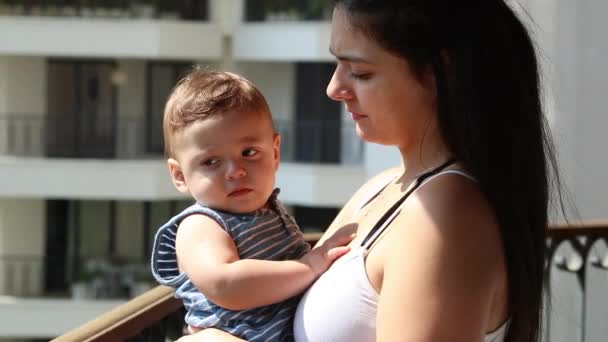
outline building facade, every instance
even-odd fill
[[[283,143],[278,182],[282,197],[305,230],[322,230],[358,186],[377,171],[401,163],[397,150],[360,142],[343,106],[326,98],[325,88],[335,65],[328,51],[330,11],[324,1],[214,0],[157,2],[141,0],[117,1],[64,1],[0,1],[0,218],[0,315],[11,323],[0,325],[0,338],[48,339],[100,314],[142,290],[136,286],[145,278],[152,237],[158,225],[191,202],[172,188],[164,160],[161,124],[164,101],[177,80],[193,66],[224,69],[240,73],[257,84],[269,101]],[[608,191],[608,162],[602,150],[608,141],[603,131],[608,125],[608,116],[604,115],[603,95],[608,91],[602,57],[608,54],[608,42],[600,36],[605,25],[600,13],[608,13],[606,2],[526,0],[519,8],[537,35],[544,70],[546,102],[565,178],[582,219],[606,218],[608,206],[603,198]]]

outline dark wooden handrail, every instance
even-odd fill
[[[95,319],[53,340],[57,342],[76,341],[123,341],[139,334],[147,328],[179,310],[182,306],[182,302],[174,298],[172,289],[164,286],[159,286]],[[577,236],[602,237],[608,238],[608,221],[590,221],[584,222],[552,225],[548,230],[548,237],[552,239],[565,239]],[[305,233],[305,240],[314,245],[323,233]]]
[[[608,221],[600,220],[595,221],[576,222],[562,223],[558,223],[550,226],[547,234],[549,238],[561,238],[559,239],[567,238],[578,235],[582,235],[591,237],[606,236],[608,235]]]
[[[153,289],[106,313],[93,320],[86,323],[51,341],[60,342],[64,342],[123,341],[138,334],[142,330],[166,317],[167,315],[176,311],[182,307],[182,302],[174,297],[172,288],[164,286],[158,286]]]

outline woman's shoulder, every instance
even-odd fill
[[[502,248],[500,229],[494,211],[475,181],[460,174],[454,173],[447,173],[436,177],[425,183],[413,193],[409,199],[404,203],[401,214],[395,223],[402,226],[398,233],[397,240],[416,241],[415,243],[429,243],[428,248],[452,246],[448,251],[461,253],[460,257],[474,261],[481,257],[488,261],[501,262]],[[437,253],[446,253],[442,250]]]
[[[446,173],[434,178],[417,189],[404,203],[400,213],[393,222],[385,238],[380,243],[384,245],[381,256],[383,279],[381,295],[391,299],[379,306],[379,315],[386,313],[394,314],[395,310],[402,315],[409,315],[409,311],[401,308],[406,307],[417,314],[402,319],[416,327],[425,326],[430,331],[440,326],[448,330],[459,327],[465,331],[478,331],[487,328],[481,325],[489,319],[489,305],[503,282],[506,273],[501,250],[500,231],[492,210],[475,181],[454,173]]]

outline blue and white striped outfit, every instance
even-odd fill
[[[272,305],[238,311],[225,309],[208,300],[195,286],[185,273],[180,273],[177,263],[175,248],[175,238],[179,224],[186,217],[193,214],[203,214],[215,220],[233,238],[241,259],[285,260],[301,258],[310,249],[294,219],[277,199],[279,190],[275,189],[269,200],[269,209],[263,208],[252,213],[238,214],[219,211],[197,204],[192,205],[171,219],[157,231],[154,241],[151,265],[153,275],[159,283],[175,288],[175,296],[182,299],[187,310],[185,320],[188,325],[201,328],[218,328],[248,341],[292,341],[292,322],[299,296]]]

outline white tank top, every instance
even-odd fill
[[[299,302],[294,319],[294,337],[296,342],[365,342],[376,341],[376,317],[379,295],[370,282],[365,269],[365,258],[376,237],[383,233],[400,210],[395,210],[379,229],[357,249],[336,261],[307,291]],[[507,331],[508,320],[493,332],[485,335],[484,342],[503,342]],[[457,170],[445,170],[429,177],[420,183],[419,188],[435,177],[445,174],[458,174],[475,181],[470,175]]]

